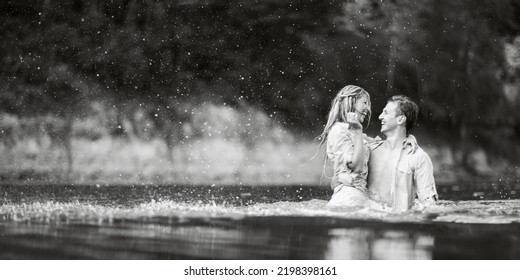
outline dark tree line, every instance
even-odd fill
[[[190,108],[204,102],[221,103],[244,110],[252,105],[282,119],[287,126],[306,135],[315,136],[324,123],[330,101],[338,90],[346,84],[358,84],[371,92],[374,112],[380,111],[389,96],[398,93],[406,94],[420,102],[422,122],[433,129],[450,129],[465,146],[477,137],[492,139],[500,132],[504,138],[518,138],[520,134],[518,99],[509,100],[502,94],[504,81],[519,83],[519,76],[505,71],[504,43],[512,40],[520,32],[519,1],[365,1],[270,1],[162,1],[114,0],[110,1],[60,0],[32,0],[28,1],[3,1],[0,10],[1,59],[0,64],[0,106],[2,111],[22,116],[53,114],[66,120],[65,131],[69,131],[74,118],[81,117],[91,100],[105,100],[113,104],[122,120],[138,108],[145,108],[171,149],[179,135],[181,123],[190,121]],[[114,133],[126,134],[131,129],[123,125],[115,128]],[[488,140],[491,147],[498,143]]]

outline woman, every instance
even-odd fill
[[[368,146],[368,142],[373,140],[365,135],[362,131],[363,127],[362,124],[366,119],[369,123],[371,112],[371,108],[370,97],[367,91],[357,86],[352,85],[348,85],[339,92],[333,101],[326,125],[322,134],[320,146],[326,143],[326,153],[327,157],[332,163],[334,174],[331,186],[334,192],[327,206],[348,206],[353,207],[364,206],[368,203],[367,198],[367,185],[368,163],[370,152]]]

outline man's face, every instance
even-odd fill
[[[403,119],[402,121],[403,116],[402,115],[398,115],[397,107],[397,103],[395,102],[389,102],[385,107],[382,112],[379,116],[379,120],[381,120],[381,132],[384,133],[394,130],[401,124],[403,123]]]

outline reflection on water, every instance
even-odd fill
[[[462,259],[520,259],[520,200],[471,201],[444,201],[428,211],[400,214],[364,209],[342,211],[325,208],[326,200],[313,199],[308,201],[263,203],[240,206],[205,203],[183,203],[170,200],[154,201],[125,206],[88,202],[37,202],[5,203],[0,206],[0,258],[5,259]]]
[[[434,237],[427,234],[412,234],[400,231],[388,231],[378,235],[373,231],[365,229],[333,229],[329,231],[331,238],[325,256],[326,259],[401,259],[405,260],[412,259],[432,259],[432,250],[434,243]]]

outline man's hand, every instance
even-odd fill
[[[411,146],[411,148],[409,152],[409,154],[415,154],[415,153],[419,147],[419,146],[415,137],[411,134],[407,136],[405,144]]]
[[[429,207],[433,206],[437,204],[438,199],[437,195],[430,197],[422,201],[421,201],[417,199],[414,202],[412,209],[416,211],[423,211]]]

